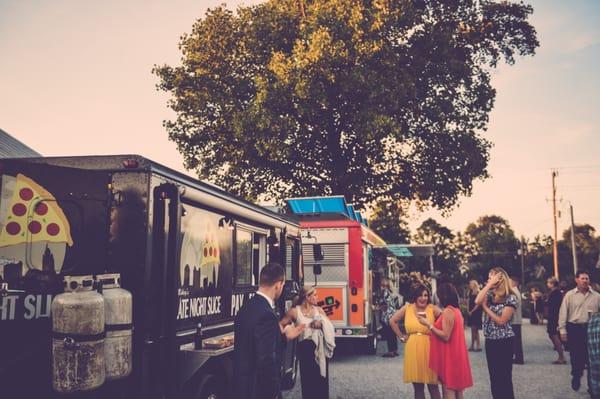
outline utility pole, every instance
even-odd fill
[[[521,289],[523,290],[525,286],[524,264],[524,255],[525,249],[524,242],[524,238],[525,237],[521,236],[520,246],[521,245],[519,252],[520,253],[521,265]]]
[[[571,237],[572,251],[573,261],[574,275],[576,275],[578,268],[578,264],[576,251],[575,238],[575,227],[574,220],[573,207],[571,203],[570,205],[571,227]]]
[[[553,225],[554,229],[553,250],[554,275],[557,280],[559,279],[558,258],[557,235],[557,221],[556,198],[556,178],[558,175],[558,171],[553,169],[552,174],[552,193],[553,215]]]

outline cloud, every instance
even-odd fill
[[[570,38],[568,42],[566,47],[568,52],[576,52],[584,50],[595,45],[600,44],[600,31],[594,31],[592,32],[587,32],[581,33],[575,36]]]

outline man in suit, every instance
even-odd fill
[[[283,334],[275,311],[275,302],[282,294],[285,278],[285,271],[278,263],[269,263],[261,270],[259,278],[259,289],[256,294],[243,305],[235,319],[234,379],[234,398],[239,399],[275,399],[280,397],[281,361],[284,339],[283,335],[289,340],[295,339],[302,332],[303,326],[287,328]]]

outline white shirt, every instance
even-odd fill
[[[588,290],[585,294],[576,288],[574,288],[566,293],[563,299],[559,313],[559,317],[558,328],[561,334],[566,334],[566,324],[571,323],[580,324],[587,323],[590,315],[600,312],[600,294],[590,288]]]
[[[274,308],[274,300],[262,292],[261,291],[257,291],[256,294],[259,295],[260,295],[266,299],[271,307],[272,308]]]

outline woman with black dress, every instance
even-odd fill
[[[533,286],[530,290],[530,322],[533,326],[538,324],[537,309],[537,298],[538,300],[537,292],[537,288]]]
[[[479,332],[482,328],[482,307],[475,303],[475,299],[479,291],[479,283],[475,280],[471,280],[469,283],[469,292],[468,315],[468,324],[471,328],[471,342],[469,350],[478,352],[481,351],[480,336]]]
[[[554,346],[554,348],[558,354],[558,359],[552,363],[554,364],[566,364],[562,345],[558,331],[558,323],[559,313],[563,297],[561,290],[559,288],[559,284],[557,278],[552,277],[547,280],[547,286],[549,290],[547,305],[548,314],[547,323],[547,333]]]

